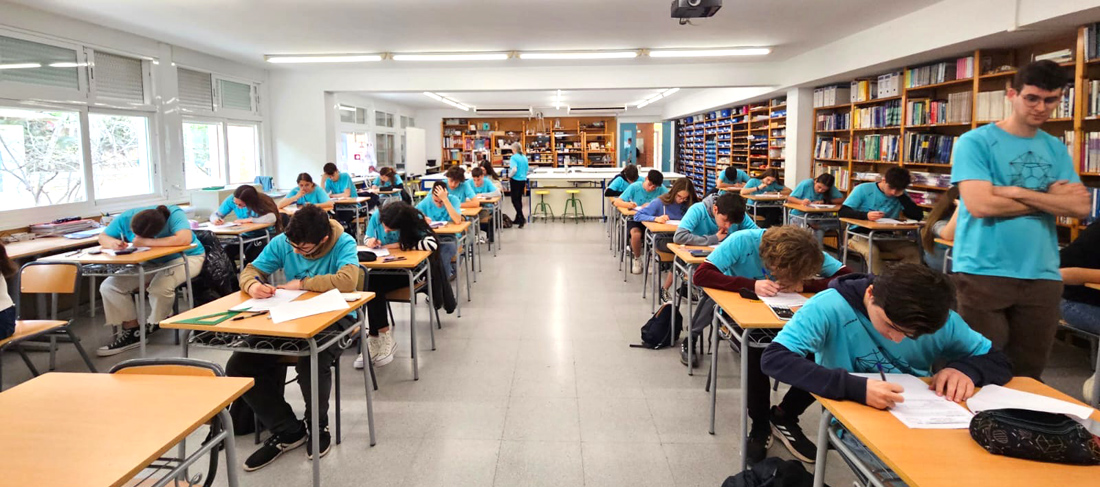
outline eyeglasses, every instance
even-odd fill
[[[898,332],[903,334],[907,338],[915,341],[922,334],[914,332],[910,332],[903,330],[891,322],[887,320],[887,323],[889,327]]]
[[[1062,97],[1060,96],[1045,97],[1041,97],[1037,95],[1025,95],[1021,97],[1027,106],[1035,106],[1041,102],[1048,106],[1052,106],[1056,104],[1061,101]]]
[[[288,240],[288,242],[294,250],[298,252],[303,254],[308,253],[315,249],[317,244],[305,243],[307,244],[296,244]]]

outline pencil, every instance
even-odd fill
[[[880,373],[881,380],[885,382],[887,381],[885,376],[883,367],[882,367],[881,363],[876,363],[876,365]]]

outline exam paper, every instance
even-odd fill
[[[245,310],[252,311],[261,311],[270,310],[275,307],[293,301],[308,291],[301,290],[295,290],[277,289],[274,296],[270,298],[252,298],[232,308],[233,311],[241,311]]]
[[[304,317],[335,311],[348,309],[349,305],[338,289],[334,289],[309,299],[287,303],[271,308],[270,312],[273,323],[281,323]]]
[[[876,223],[889,224],[900,224],[904,223],[904,222],[891,218],[879,218],[881,219],[875,221]]]
[[[1036,394],[1011,389],[995,385],[987,385],[968,400],[967,405],[975,413],[988,410],[1009,409],[1019,409],[1068,415],[1080,419],[1088,419],[1093,412],[1092,408]]]
[[[669,225],[679,226],[681,220],[669,220],[665,222],[665,223]]]
[[[212,222],[206,222],[199,225],[200,228],[213,229],[222,229],[234,227],[241,225],[236,222],[226,222],[220,225],[213,224]]]
[[[835,205],[820,203],[813,203],[807,206],[814,208],[831,208],[835,206]]]
[[[973,416],[965,407],[937,395],[925,382],[914,376],[906,374],[885,374],[888,382],[901,385],[905,389],[902,393],[904,401],[889,410],[891,414],[908,427],[912,429],[967,429]],[[858,373],[853,375],[881,380],[880,375],[876,373]]]
[[[131,244],[126,248],[134,248],[133,253],[141,252],[150,250],[150,247],[135,247]],[[114,249],[102,249],[101,247],[102,252],[109,255],[113,256],[117,256],[119,251]]]
[[[382,247],[376,248],[372,248],[365,246],[358,246],[356,251],[366,251],[370,252],[374,254],[378,257],[384,257],[390,255],[389,249]]]
[[[782,292],[772,297],[760,296],[760,299],[766,304],[770,306],[774,306],[792,308],[802,306],[807,300],[807,298],[797,293],[788,293]]]

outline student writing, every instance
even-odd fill
[[[489,198],[501,196],[501,191],[494,184],[491,178],[488,176],[484,167],[476,167],[471,171],[472,179],[472,187],[475,193],[478,198]],[[482,204],[482,210],[479,214],[479,224],[482,231],[486,233],[490,242],[495,242],[494,230],[494,226],[491,221],[494,204]]]
[[[736,231],[759,228],[745,210],[745,200],[739,194],[727,192],[722,194],[711,194],[699,202],[692,205],[685,214],[673,237],[674,242],[682,245],[709,246],[716,245]]]
[[[297,178],[297,187],[293,189],[285,198],[280,201],[278,205],[280,209],[284,208],[292,204],[297,204],[300,206],[308,204],[316,205],[325,210],[331,210],[335,205],[334,203],[324,191],[318,190],[311,177],[308,173],[300,173]]]
[[[341,172],[334,163],[328,162],[323,167],[323,171],[325,175],[324,184],[325,191],[332,199],[350,198],[354,189],[354,185],[349,174]]]
[[[731,166],[719,171],[718,169],[717,174],[716,188],[720,194],[732,191],[739,192],[750,179],[749,175],[744,171]]]
[[[637,181],[639,175],[637,166],[633,164],[628,164],[612,180],[607,186],[604,195],[608,197],[618,197],[632,184]]]
[[[926,265],[934,269],[940,270],[944,268],[947,246],[935,242],[936,237],[947,240],[954,240],[958,214],[957,210],[959,193],[957,186],[952,186],[942,195],[928,215],[926,219],[927,224],[921,228],[921,243],[924,250],[923,259]]]
[[[281,233],[283,229],[282,219],[278,217],[278,206],[270,197],[258,191],[252,185],[242,185],[235,190],[233,194],[225,199],[220,206],[210,217],[210,222],[216,225],[225,224],[225,218],[232,214],[236,217],[235,221],[242,224],[253,223],[274,223],[275,233]],[[252,262],[263,248],[262,242],[254,242],[245,248],[245,262]],[[236,259],[240,250],[238,245],[227,244],[223,247],[230,259]],[[269,230],[264,229],[246,233],[245,236],[251,238],[260,236]]]
[[[681,178],[674,183],[668,193],[658,197],[635,214],[634,220],[638,222],[652,221],[658,223],[666,223],[670,220],[681,220],[689,207],[696,203],[697,196],[692,181],[687,178]],[[667,245],[673,241],[672,233],[658,233],[655,237],[655,243],[659,252],[669,252]],[[672,284],[673,274],[669,272],[662,286],[661,296],[663,300],[669,300],[668,291]],[[662,263],[660,270],[671,270],[671,263]]]
[[[656,170],[650,170],[644,181],[638,181],[630,185],[620,196],[613,199],[613,203],[616,207],[637,210],[641,209],[657,197],[667,193],[667,189],[663,185],[663,174]],[[627,224],[633,258],[632,273],[637,274],[642,273],[641,250],[641,243],[644,227],[640,222],[629,220]]]
[[[839,212],[839,217],[873,221],[885,218],[901,219],[902,216],[919,221],[923,216],[923,210],[913,202],[905,192],[910,183],[911,178],[908,170],[900,167],[890,167],[878,182],[860,184],[855,187],[844,202]],[[920,251],[916,243],[900,240],[881,240],[875,243],[875,250],[871,265],[872,273],[881,273],[885,260],[897,260],[903,262],[920,263]],[[848,242],[848,248],[861,254],[864,258],[868,258],[870,248],[866,239],[850,238]],[[854,231],[865,233],[868,231],[852,224]]]
[[[387,167],[379,168],[379,173],[372,182],[372,186],[381,191],[385,191],[403,188],[403,181],[399,174],[397,174],[393,167]]]
[[[741,196],[772,194],[776,194],[789,195],[792,191],[779,182],[779,174],[777,170],[773,169],[769,169],[759,178],[754,178],[749,180],[740,191]],[[768,227],[781,224],[782,222],[783,212],[782,208],[772,207],[764,207],[760,204],[756,211],[759,214],[764,216],[764,227]],[[747,204],[751,207],[757,207],[759,202],[750,199]]]
[[[458,209],[460,204],[457,198],[447,192],[448,183],[441,181],[436,181],[433,186],[431,197],[423,199],[416,207],[423,215],[427,223],[436,222],[461,223],[463,219]],[[451,261],[457,254],[457,246],[455,242],[447,241],[440,244],[439,251],[449,280],[454,277],[454,268]]]

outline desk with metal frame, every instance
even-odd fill
[[[221,240],[236,241],[239,248],[239,271],[243,271],[245,264],[245,254],[244,247],[246,244],[263,240],[267,243],[270,243],[270,228],[274,227],[275,223],[247,223],[229,227],[216,228],[204,227],[199,227],[198,230],[205,230],[211,232]],[[249,236],[245,234],[259,231],[264,230],[263,235]]]
[[[471,262],[464,254],[469,251],[466,247],[469,240],[468,231],[470,224],[468,220],[461,223],[451,223],[433,230],[441,239],[454,241],[459,251],[457,256],[464,268],[467,294],[467,300],[470,301],[472,297],[472,290],[470,282],[471,278]],[[455,288],[456,292],[457,312],[457,316],[461,318],[461,284],[456,282]],[[443,263],[447,266],[451,263]]]
[[[502,197],[500,195],[491,197],[478,197],[477,201],[481,202],[481,209],[489,209],[491,217],[490,223],[492,227],[494,235],[494,241],[489,244],[495,258],[500,244],[500,236],[503,229],[503,217],[501,201]]]
[[[271,319],[271,313],[246,318],[242,320],[229,319],[213,325],[181,323],[181,321],[223,312],[250,299],[247,293],[240,291],[170,318],[161,323],[162,328],[183,330],[182,355],[187,358],[192,341],[196,347],[228,351],[297,357],[309,357],[310,363],[311,405],[310,432],[311,438],[320,438],[318,363],[318,353],[338,345],[353,333],[358,332],[362,345],[366,347],[368,330],[365,305],[376,296],[373,292],[355,292],[360,296],[354,301],[348,302],[348,309],[327,312],[276,324]],[[370,446],[376,445],[373,413],[372,392],[373,387],[368,367],[363,367]],[[336,322],[355,311],[359,313],[358,325],[344,330],[327,330]],[[320,485],[320,455],[314,455],[312,462],[313,483],[315,487]],[[312,299],[321,293],[307,292],[296,300]],[[261,341],[243,340],[242,336],[267,338]],[[226,468],[237,469],[236,463],[230,463]]]
[[[902,241],[907,240],[914,241],[914,244],[919,246],[909,232],[914,232],[920,229],[920,222],[914,223],[881,223],[865,220],[846,218],[839,218],[841,224],[847,224],[844,229],[844,237],[841,263],[847,264],[848,250],[848,242],[849,238],[866,239],[868,243],[868,254],[866,258],[866,266],[869,273],[871,270],[875,248],[874,244],[877,232],[879,241]],[[868,233],[855,232],[853,226],[866,229]],[[906,232],[899,236],[898,232]]]
[[[838,213],[842,205],[831,205],[827,207],[822,207],[812,206],[790,203],[784,203],[785,217],[785,224],[794,225],[798,225],[802,227],[809,227],[814,223],[822,223],[839,222]],[[794,214],[792,210],[800,211],[804,214],[798,215]]]
[[[637,211],[616,207],[618,211],[618,227],[617,232],[620,238],[619,243],[619,264],[620,268],[623,272],[623,282],[627,282],[627,276],[630,264],[629,262],[625,262],[626,253],[631,251],[630,248],[628,226],[628,222],[632,220]]]
[[[744,196],[745,199],[749,200],[754,203],[747,206],[752,209],[752,214],[755,221],[757,217],[757,210],[760,208],[777,208],[782,209],[784,204],[787,199],[787,195],[770,193],[761,193]]]
[[[460,212],[465,220],[473,227],[472,231],[473,235],[468,241],[467,249],[465,249],[468,253],[467,257],[471,259],[471,267],[477,270],[477,265],[480,260],[480,248],[479,241],[481,236],[480,221],[481,206],[474,208],[461,208]],[[477,272],[473,272],[473,282],[477,283]]]
[[[360,262],[360,265],[367,269],[367,279],[374,275],[404,275],[408,277],[410,296],[410,318],[409,322],[410,346],[414,380],[419,380],[416,323],[415,319],[416,315],[417,294],[416,281],[425,275],[426,280],[427,292],[431,294],[432,284],[431,266],[429,260],[431,251],[412,250],[406,251],[390,248],[389,252],[392,257],[403,257],[403,259],[386,262],[382,259],[369,262]],[[434,314],[429,309],[429,328],[431,344],[431,351],[436,349],[432,319]],[[358,251],[369,250],[365,247],[359,246]]]
[[[944,255],[944,261],[943,265],[942,272],[948,273],[948,265],[952,262],[953,256],[953,240],[949,240],[937,237],[933,239],[935,243],[943,245],[947,247],[947,249]]]
[[[344,211],[339,207],[351,207],[354,214],[353,222],[361,218],[364,219],[364,225],[356,224],[356,243],[362,242],[365,231],[365,222],[369,217],[369,206],[365,203],[369,202],[370,198],[357,196],[355,197],[343,198],[333,200],[334,204],[333,212]]]
[[[706,250],[711,253],[714,249],[708,246],[690,246],[675,244],[669,244],[668,248],[674,254],[673,267],[674,276],[673,289],[673,302],[678,304],[681,284],[681,275],[685,276],[688,292],[687,298],[688,302],[688,313],[685,318],[688,343],[691,343],[691,321],[694,314],[694,303],[692,298],[695,287],[693,280],[695,269],[706,261],[706,257],[697,257],[690,254],[691,250]],[[676,313],[672,313],[671,333],[674,333],[677,325],[676,320]],[[694,351],[693,347],[688,346],[688,364],[692,363]],[[687,367],[689,376],[693,375],[693,367]]]
[[[655,259],[658,253],[656,238],[657,234],[666,233],[674,233],[679,226],[670,224],[653,222],[641,222],[645,228],[643,247],[643,260],[645,267],[643,274],[642,296],[644,300],[646,296],[646,281],[649,276],[649,268],[651,264],[655,264],[653,291],[651,298],[651,313],[656,313],[657,297],[659,294],[659,264],[650,261]]]

